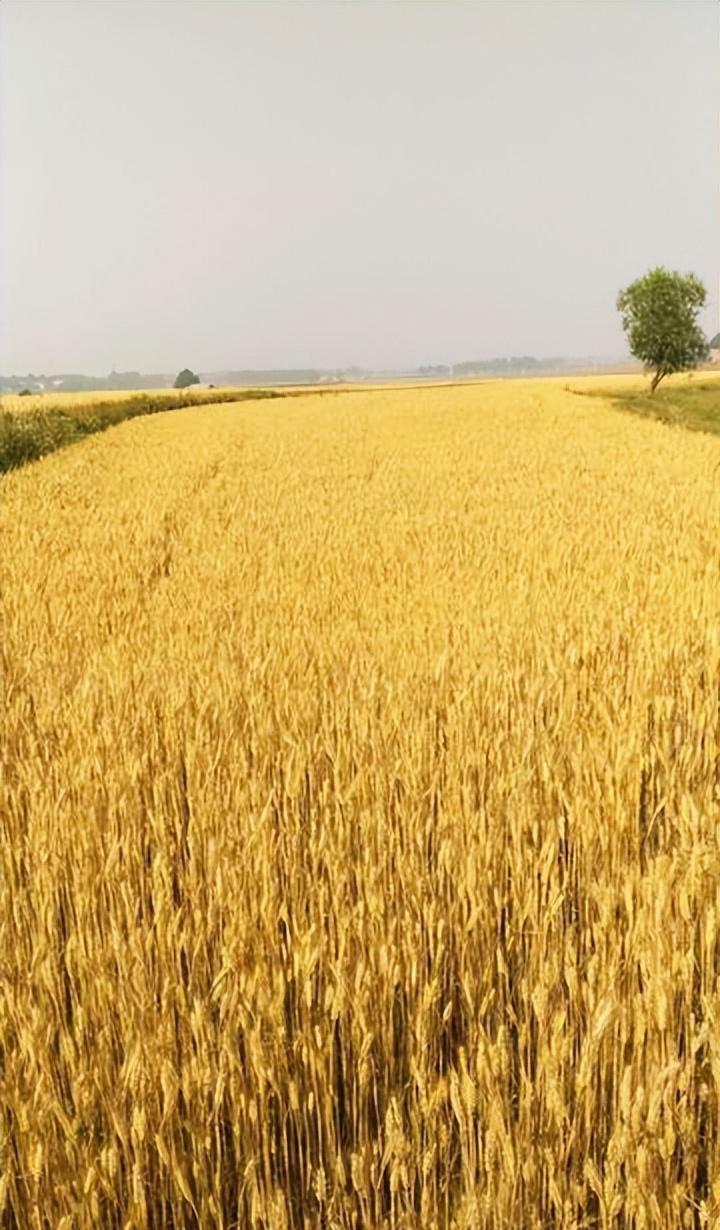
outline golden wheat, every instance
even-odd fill
[[[661,1230],[717,1226],[720,1192],[718,1131],[720,914],[720,442],[624,415],[546,380],[449,389],[367,391],[195,410],[130,422],[7,477],[2,486],[4,760],[0,900],[0,1225],[26,1230],[385,1227],[391,1230]]]
[[[192,386],[188,389],[176,390],[167,388],[142,390],[102,390],[71,392],[62,392],[52,391],[22,396],[18,394],[0,394],[0,413],[22,414],[31,412],[55,410],[71,415],[76,408],[84,410],[95,404],[121,403],[142,397],[171,399],[185,394],[197,401],[212,403],[218,394],[225,394],[234,390],[225,387],[213,389]]]

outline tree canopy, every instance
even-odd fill
[[[672,373],[692,369],[708,355],[708,343],[697,321],[697,315],[706,302],[706,288],[694,274],[684,275],[658,266],[632,283],[618,295],[617,303],[631,353],[643,363],[646,369],[653,372],[651,391],[655,390],[662,379]]]
[[[190,369],[186,368],[179,372],[174,382],[174,388],[179,389],[186,388],[199,383],[199,378],[197,374],[193,373]]]

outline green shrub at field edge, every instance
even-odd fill
[[[646,391],[620,390],[611,387],[588,390],[572,389],[576,393],[611,400],[617,407],[638,414],[655,418],[664,423],[681,426],[688,429],[720,434],[720,381],[713,379],[708,380],[686,379],[682,383],[668,384],[652,395]]]

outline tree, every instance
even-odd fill
[[[655,391],[661,380],[667,375],[693,368],[708,355],[708,343],[695,318],[706,301],[706,289],[694,274],[684,275],[658,266],[619,293],[617,302],[631,353],[643,363],[646,370],[653,371],[651,394]]]
[[[174,383],[174,388],[179,389],[183,389],[199,383],[199,377],[189,369],[185,368],[177,376]]]

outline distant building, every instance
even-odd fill
[[[720,365],[720,331],[711,339],[709,344],[710,348],[709,357],[709,362],[714,365]]]

